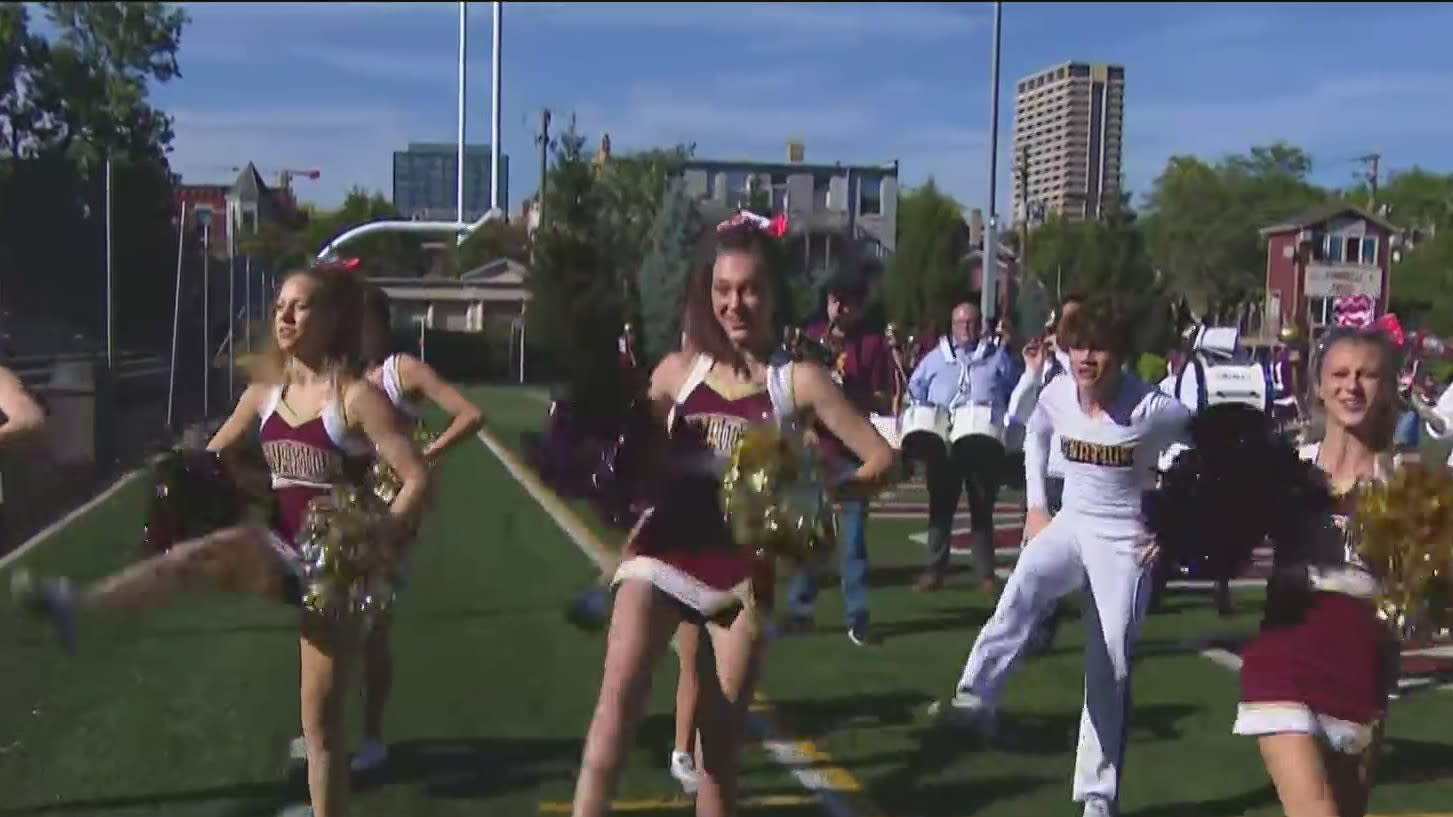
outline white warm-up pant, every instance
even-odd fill
[[[990,619],[981,630],[967,660],[959,687],[979,697],[989,707],[997,706],[1009,674],[1037,624],[1061,597],[1085,584],[1086,674],[1072,797],[1080,802],[1093,795],[1116,802],[1127,731],[1130,657],[1150,595],[1152,566],[1139,564],[1139,552],[1148,539],[1139,521],[1096,517],[1066,510],[1056,515],[1042,532],[1025,544]]]

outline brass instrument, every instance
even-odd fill
[[[907,359],[911,352],[913,337],[909,336],[909,348],[905,349],[898,339],[897,326],[890,322],[885,329],[884,336],[890,352],[890,357],[893,362],[895,375],[895,391],[892,402],[892,413],[896,416],[901,409],[902,398],[907,392],[907,386],[909,378],[908,370],[910,365]]]

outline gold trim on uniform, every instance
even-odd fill
[[[282,439],[268,441],[262,444],[264,456],[274,477],[278,478],[317,483],[330,483],[338,480],[343,470],[343,461],[338,452],[324,449],[295,440]]]
[[[1135,449],[1134,445],[1115,445],[1091,442],[1066,438],[1061,438],[1061,448],[1065,459],[1070,462],[1115,468],[1133,468]]]

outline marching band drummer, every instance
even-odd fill
[[[992,596],[996,591],[993,533],[994,513],[1003,465],[1003,448],[992,444],[977,448],[971,457],[934,457],[927,461],[927,484],[929,495],[928,563],[916,587],[927,592],[941,588],[949,560],[952,526],[961,490],[967,493],[971,519],[973,565],[984,590]],[[981,337],[981,315],[977,305],[963,301],[952,310],[950,332],[919,364],[908,381],[908,392],[915,402],[952,410],[958,406],[974,403],[993,405],[995,417],[1004,416],[1012,386],[1013,360],[995,336]]]

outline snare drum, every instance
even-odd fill
[[[875,413],[869,416],[871,424],[893,449],[898,450],[900,446],[898,419],[891,415]]]
[[[949,439],[951,444],[972,436],[983,436],[1002,444],[1004,439],[1003,416],[990,404],[968,404],[957,407],[953,412],[951,420],[951,433]]]
[[[898,427],[900,444],[906,456],[923,458],[946,455],[949,437],[950,417],[948,410],[930,405],[912,405],[904,410]]]

